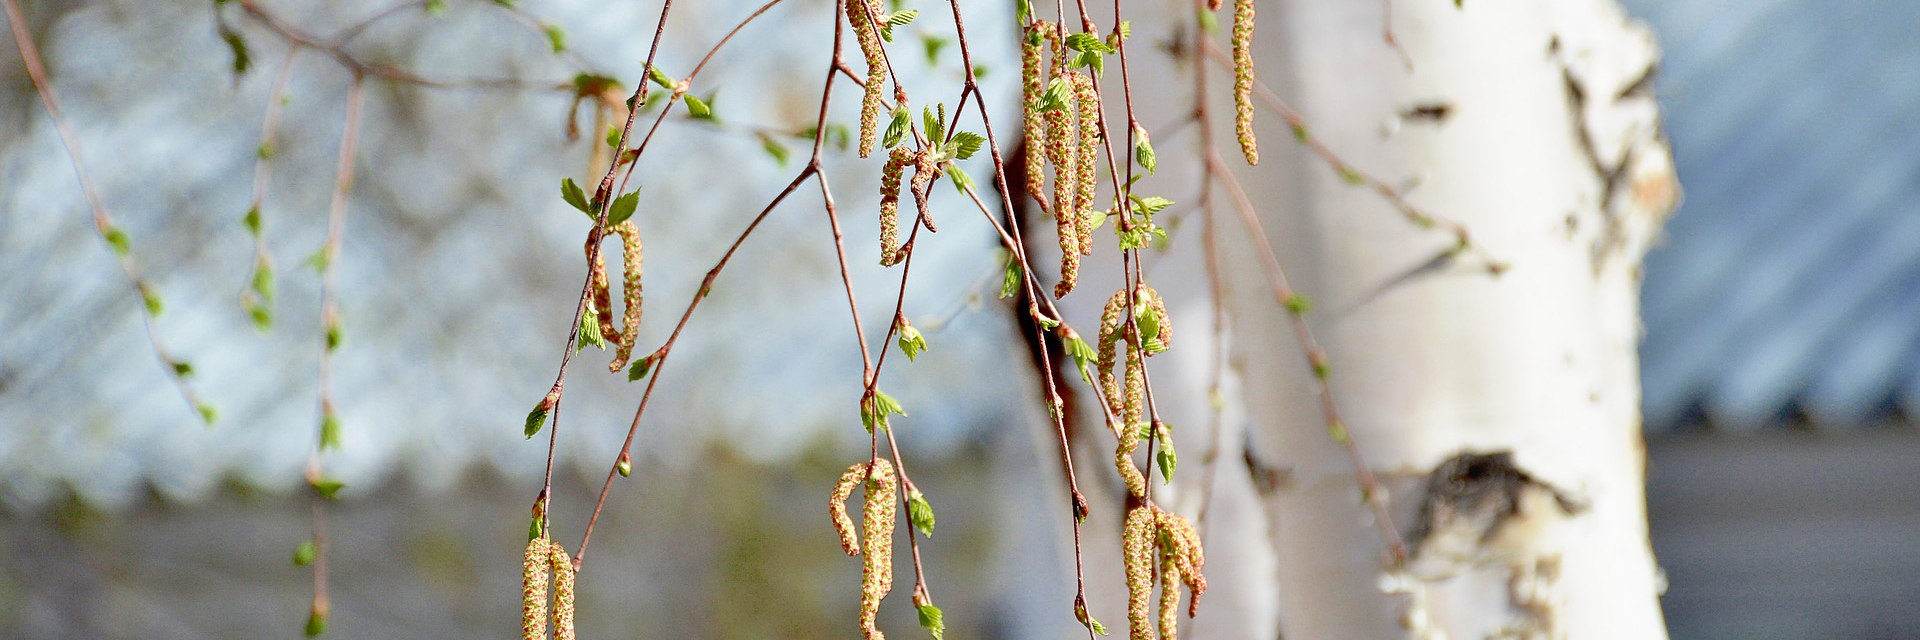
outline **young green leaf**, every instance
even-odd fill
[[[130,243],[126,234],[116,226],[108,226],[102,233],[105,240],[110,246],[116,256],[123,257],[129,253],[130,249]]]
[[[616,462],[616,471],[623,477],[627,477],[631,475],[632,471],[632,461],[629,453],[623,452]]]
[[[297,545],[292,555],[292,561],[295,566],[306,566],[312,563],[317,555],[317,548],[314,542],[310,540],[304,541]]]
[[[964,195],[975,189],[975,186],[973,181],[967,173],[956,165],[948,164],[945,170],[956,188]]]
[[[1311,311],[1312,307],[1312,300],[1303,294],[1295,292],[1289,295],[1285,300],[1285,305],[1289,312],[1295,315],[1305,315]]]
[[[609,228],[620,224],[628,220],[636,211],[640,192],[636,190],[615,199],[608,213],[607,224]]]
[[[1163,197],[1130,195],[1135,213],[1148,216],[1157,213],[1173,204],[1171,200]]]
[[[329,352],[337,350],[341,343],[342,339],[342,334],[340,325],[337,319],[330,318],[326,321],[324,341],[325,339],[325,350]]]
[[[1171,484],[1177,462],[1177,456],[1171,438],[1157,438],[1158,448],[1156,452],[1156,460],[1165,482]]]
[[[781,166],[785,166],[789,156],[787,148],[777,139],[763,132],[756,134],[760,141],[764,150]]]
[[[918,15],[918,10],[907,9],[895,12],[886,18],[880,29],[880,34],[883,40],[889,43],[893,41],[892,32],[893,28],[909,25]]]
[[[1097,359],[1097,354],[1085,341],[1075,333],[1066,343],[1065,349],[1068,355],[1073,358],[1084,380],[1090,384],[1095,384],[1089,365]]]
[[[908,111],[903,107],[897,107],[893,112],[891,120],[885,132],[883,140],[883,147],[890,148],[898,145],[903,138],[908,126]]]
[[[251,58],[249,49],[244,39],[240,33],[220,22],[217,26],[218,34],[228,46],[232,55],[232,69],[236,76],[244,73],[251,67]]]
[[[171,363],[171,367],[175,375],[183,379],[192,377],[194,369],[191,363],[187,361],[175,361]]]
[[[607,347],[598,319],[598,314],[595,303],[589,298],[582,313],[578,331],[579,335],[576,345],[576,352],[590,345],[595,347],[604,352]]]
[[[564,178],[561,186],[563,199],[568,204],[590,217],[594,214],[585,194],[581,188],[570,178]]]
[[[263,302],[271,303],[275,295],[275,282],[272,271],[272,266],[265,256],[260,256],[257,260],[251,283],[252,290]]]
[[[145,308],[149,316],[154,317],[158,317],[163,313],[165,305],[161,297],[157,294],[142,286],[141,291]]]
[[[923,126],[928,139],[938,142],[944,138],[945,116],[943,103],[938,105],[939,111],[937,115],[933,107],[923,107]]]
[[[628,381],[631,382],[640,380],[645,378],[649,373],[654,361],[654,357],[650,355],[646,357],[638,359],[630,366],[628,373]]]
[[[320,425],[318,441],[320,450],[337,450],[341,447],[340,422],[335,414],[329,406],[323,414]]]
[[[564,32],[560,26],[556,24],[543,22],[541,25],[541,29],[548,39],[553,52],[557,54],[566,50],[566,37]]]
[[[1068,49],[1078,52],[1107,53],[1111,49],[1099,37],[1091,33],[1069,33],[1065,43]]]
[[[1002,286],[999,297],[1001,299],[1013,297],[1020,289],[1024,274],[1023,270],[1014,254],[1008,251],[1006,265],[1004,270]]]
[[[1143,127],[1135,127],[1135,152],[1137,161],[1150,175],[1156,171],[1156,156],[1146,131]]]
[[[915,489],[909,492],[908,501],[908,508],[911,525],[923,535],[930,538],[935,525],[935,515],[926,497],[919,490]]]
[[[943,612],[935,605],[929,603],[916,606],[921,626],[929,630],[934,640],[943,640],[944,628]]]
[[[1138,296],[1134,302],[1135,319],[1140,335],[1151,338],[1159,333],[1159,318],[1147,301],[1146,296]]]
[[[902,407],[894,398],[882,391],[875,389],[870,397],[863,399],[862,404],[862,416],[863,424],[870,433],[877,427],[881,429],[890,429],[888,418],[890,414],[906,415]]]
[[[218,420],[218,413],[214,406],[204,401],[197,404],[195,408],[204,424],[211,426]]]
[[[912,361],[916,359],[918,354],[927,348],[924,337],[919,330],[912,326],[909,322],[902,318],[898,325],[898,345],[902,352]]]
[[[676,83],[675,79],[669,76],[657,66],[649,67],[648,76],[651,80],[659,86],[668,90],[672,90]]]
[[[1083,67],[1091,69],[1096,76],[1103,75],[1104,71],[1104,56],[1097,52],[1093,51],[1085,51],[1076,54],[1072,64],[1075,67]]]
[[[340,491],[345,486],[342,482],[326,478],[317,478],[309,481],[310,486],[316,493],[322,497],[330,500],[335,499]]]
[[[550,406],[544,400],[526,417],[524,432],[525,437],[530,439],[543,428],[550,411]]]
[[[328,626],[328,613],[320,609],[316,608],[311,611],[305,626],[304,631],[305,635],[310,638],[319,636],[324,634]]]
[[[957,159],[969,159],[985,143],[985,138],[981,135],[965,131],[955,132],[952,140],[945,147],[946,154],[950,157]]]
[[[950,42],[946,39],[938,36],[928,35],[922,35],[922,43],[929,66],[936,64],[938,60],[938,53]]]
[[[1066,108],[1068,97],[1071,91],[1068,82],[1062,78],[1054,78],[1043,92],[1037,103],[1037,111],[1043,113]]]
[[[697,119],[712,119],[713,114],[710,106],[708,102],[694,95],[689,94],[684,96],[686,108],[690,116]]]

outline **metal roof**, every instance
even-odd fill
[[[1821,426],[1846,426],[1914,409],[1920,394],[1920,161],[1920,5],[1904,0],[1865,0],[1838,5],[1811,1],[1626,0],[1627,7],[1658,30],[1665,55],[1659,89],[1686,199],[1666,227],[1664,241],[1647,256],[1643,300],[1646,337],[1641,351],[1647,423],[1655,430],[1702,418],[1719,428],[1753,428],[1803,416]]]

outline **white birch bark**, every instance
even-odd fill
[[[1285,0],[1262,6],[1258,39],[1265,79],[1303,111],[1314,133],[1364,172],[1407,188],[1414,206],[1465,225],[1477,246],[1509,267],[1496,278],[1472,254],[1435,262],[1454,242],[1448,234],[1413,227],[1376,194],[1343,184],[1320,160],[1293,153],[1243,173],[1294,284],[1318,303],[1308,319],[1332,360],[1332,385],[1350,432],[1370,464],[1386,475],[1400,535],[1414,531],[1426,475],[1457,454],[1504,452],[1537,484],[1521,485],[1520,510],[1510,519],[1470,505],[1417,551],[1412,574],[1384,594],[1384,545],[1358,495],[1352,467],[1328,435],[1298,350],[1249,250],[1229,251],[1232,294],[1229,311],[1250,427],[1251,467],[1280,482],[1259,494],[1275,565],[1278,625],[1285,638],[1495,637],[1645,639],[1665,637],[1657,597],[1661,580],[1647,541],[1636,353],[1639,259],[1678,194],[1647,80],[1657,55],[1650,31],[1626,17],[1613,0],[1468,0],[1462,9],[1442,0],[1394,1],[1392,26],[1413,67],[1381,42],[1381,3]],[[1402,116],[1420,104],[1447,108],[1439,120]],[[1288,142],[1269,117],[1263,138],[1271,151]]]

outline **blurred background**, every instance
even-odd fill
[[[67,156],[14,51],[0,51],[0,638],[296,638],[312,574],[287,562],[312,517],[301,487],[318,420],[319,280],[302,262],[322,245],[349,74],[312,50],[294,57],[261,223],[276,282],[269,329],[258,330],[245,308],[256,248],[240,221],[251,199],[263,117],[287,43],[236,8],[194,0],[23,1],[23,6],[92,174],[166,309],[153,326],[220,418],[203,428],[151,353],[138,298],[93,230]],[[1686,198],[1645,266],[1643,367],[1653,545],[1670,584],[1664,607],[1674,638],[1920,638],[1920,438],[1909,420],[1920,397],[1920,153],[1920,6],[1904,0],[1623,1],[1657,30],[1666,56],[1658,84]],[[521,88],[428,88],[370,80],[338,275],[343,335],[332,384],[344,445],[322,460],[347,487],[331,507],[334,633],[342,637],[460,638],[509,634],[517,614],[517,561],[546,448],[519,436],[522,418],[550,384],[570,322],[588,222],[554,196],[561,176],[585,180],[592,116],[565,88],[580,72],[638,79],[657,4],[527,0],[515,11],[481,0],[446,0],[444,10],[385,18],[352,41],[354,55],[446,80],[514,78]],[[817,194],[806,187],[773,215],[721,277],[667,366],[635,448],[635,475],[616,484],[582,579],[583,627],[616,637],[805,637],[851,632],[859,571],[839,552],[819,506],[837,473],[866,450],[856,411],[861,366]],[[933,348],[908,367],[890,364],[886,389],[909,407],[901,444],[942,523],[925,560],[955,638],[1048,636],[1060,622],[1026,603],[1062,588],[1057,530],[1001,527],[1012,520],[1051,522],[1051,506],[1028,490],[1052,467],[1037,452],[1025,353],[997,296],[1002,264],[985,222],[956,213],[919,253],[906,309]],[[831,4],[779,6],[712,61],[693,93],[711,97],[717,122],[671,117],[636,173],[646,222],[648,314],[639,343],[657,346],[725,246],[805,160],[826,56],[824,34]],[[555,499],[556,537],[571,546],[629,419],[639,386],[603,372],[604,355],[587,350],[569,377]],[[726,0],[677,5],[659,63],[677,78],[757,3]],[[990,3],[967,16],[989,96],[1013,87],[1011,7]],[[945,13],[931,10],[902,34],[930,52],[896,61],[905,75],[952,84],[960,74]],[[265,3],[286,22],[323,37],[391,5],[381,2]],[[874,164],[834,150],[826,168],[843,211],[871,212]],[[897,274],[855,259],[851,275],[869,334],[884,331]],[[253,67],[237,76],[215,12],[245,40]],[[848,249],[869,255],[876,235],[862,212],[846,225]],[[829,120],[853,123],[856,95],[841,89]],[[562,28],[569,53],[556,53],[545,24]],[[911,613],[894,607],[889,628],[912,628]],[[940,188],[942,210],[970,207]]]

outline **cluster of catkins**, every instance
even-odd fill
[[[876,459],[871,462],[856,463],[843,474],[831,495],[829,508],[832,521],[839,536],[842,548],[850,556],[865,554],[862,575],[862,592],[860,623],[865,640],[884,640],[884,633],[876,626],[880,602],[890,592],[892,585],[892,543],[897,517],[897,486],[892,463],[885,459]],[[856,486],[864,484],[866,489],[860,537],[856,538],[853,522],[844,505]]]
[[[1075,287],[1081,257],[1092,253],[1091,233],[1107,212],[1093,207],[1097,174],[1097,152],[1103,139],[1099,94],[1091,77],[1086,72],[1070,69],[1064,30],[1049,21],[1035,20],[1026,30],[1022,50],[1023,106],[1028,194],[1055,216],[1062,258],[1060,282],[1055,287],[1055,296],[1064,296]],[[1044,168],[1050,164],[1054,167],[1052,195],[1046,193]]]
[[[898,209],[903,172],[908,165],[914,166],[915,172],[910,185],[910,192],[915,198],[917,210],[925,214],[928,210],[928,189],[932,179],[939,175],[938,154],[931,144],[917,152],[902,146],[893,148],[883,169],[881,185],[880,220],[881,266],[891,266],[905,259],[908,249],[899,245],[898,234]]]
[[[550,617],[553,627],[553,640],[572,640],[576,638],[574,624],[574,568],[568,552],[560,545],[543,536],[533,538],[527,546],[523,562],[523,640],[546,640],[550,604],[551,610]]]
[[[1109,426],[1118,439],[1115,462],[1126,486],[1134,498],[1146,498],[1146,480],[1131,460],[1146,424],[1144,356],[1154,355],[1169,348],[1172,333],[1170,320],[1164,302],[1156,291],[1142,281],[1131,291],[1123,288],[1110,297],[1103,311],[1098,339],[1096,368],[1106,406],[1113,412]],[[1131,346],[1125,350],[1124,381],[1113,373],[1119,353],[1116,345],[1123,340]],[[1167,442],[1167,433],[1147,433],[1145,437],[1158,437]],[[1130,331],[1127,313],[1128,308],[1134,309],[1132,326]],[[1152,428],[1164,431],[1168,427],[1156,421]]]
[[[1198,532],[1188,519],[1148,504],[1132,508],[1125,521],[1123,535],[1126,579],[1129,591],[1129,610],[1130,640],[1154,640],[1154,618],[1149,606],[1155,579],[1154,571],[1155,561],[1159,561],[1161,594],[1158,622],[1161,636],[1166,640],[1176,640],[1179,588],[1184,584],[1190,595],[1188,616],[1194,615],[1200,596],[1208,587],[1202,571],[1204,555]]]
[[[616,326],[612,314],[610,287],[603,253],[596,254],[594,245],[603,235],[591,233],[584,251],[594,259],[591,272],[592,306],[583,320],[587,331],[598,335],[582,335],[581,340],[589,342],[598,340],[615,345],[615,356],[609,367],[610,372],[618,372],[626,365],[637,342],[642,310],[642,245],[637,226],[629,219],[611,227],[610,231],[621,238],[624,262],[623,291],[624,314],[621,323]]]

